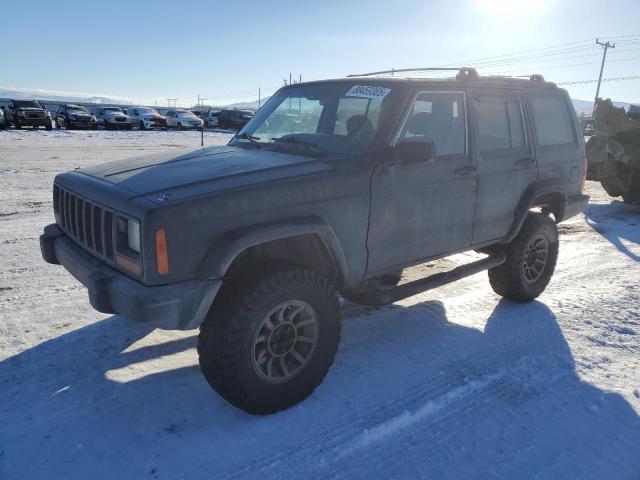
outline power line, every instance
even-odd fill
[[[586,80],[582,80],[562,82],[556,83],[559,85],[570,85],[587,84],[598,83],[599,81],[604,82],[612,82],[632,80],[640,79],[640,75],[632,75],[634,76],[616,77],[606,78],[599,80],[600,79]]]

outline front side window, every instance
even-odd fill
[[[524,148],[524,129],[522,121],[522,113],[520,103],[514,100],[507,100],[495,98],[482,98],[475,101],[475,107],[477,115],[479,151],[489,151],[519,149]]]
[[[433,142],[436,156],[459,155],[466,154],[466,123],[464,113],[464,97],[462,93],[437,92],[421,92],[416,96],[406,121],[402,129],[398,141]]]
[[[300,150],[314,151],[320,154],[362,154],[372,143],[377,133],[381,120],[393,98],[400,94],[391,88],[375,85],[366,85],[363,80],[351,82],[331,82],[303,85],[285,88],[276,93],[250,120],[233,142],[257,142],[272,149],[294,148]],[[239,112],[239,116],[250,116],[250,112]]]
[[[561,98],[555,97],[548,97],[546,98],[536,98],[531,101],[533,121],[536,131],[537,140],[540,146],[551,146],[574,143],[575,141],[572,125],[573,125],[566,104]]]

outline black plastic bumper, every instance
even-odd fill
[[[590,198],[588,195],[580,194],[568,198],[565,207],[562,217],[562,221],[572,217],[577,215],[583,211]]]
[[[184,330],[197,328],[204,319],[222,283],[222,280],[195,280],[160,286],[146,286],[120,273],[86,252],[71,240],[55,225],[48,225],[40,239],[41,254],[46,262],[54,264],[61,264],[79,281],[88,288],[90,304],[97,310],[104,313],[119,313],[132,320],[150,324],[157,328],[172,330]]]

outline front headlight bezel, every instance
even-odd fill
[[[115,226],[115,250],[116,264],[120,267],[139,276],[142,276],[142,249],[143,241],[141,223],[139,219],[120,213],[116,213]]]

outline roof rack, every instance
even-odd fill
[[[481,78],[476,69],[471,67],[425,67],[423,68],[413,68],[395,69],[358,74],[352,74],[347,77],[355,77],[372,76],[390,74],[392,76],[398,73],[430,71],[457,71],[456,80],[462,80],[469,79],[473,80]],[[492,79],[527,78],[532,82],[547,83],[541,74],[532,74],[530,75],[521,75],[510,77],[511,76],[490,75],[482,78]]]
[[[419,68],[413,68],[395,69],[372,72],[360,74],[351,74],[347,77],[353,77],[374,76],[378,75],[391,74],[392,76],[397,73],[428,71],[457,71],[458,73],[456,76],[457,79],[474,78],[478,78],[478,73],[474,68],[468,67],[421,67]]]

